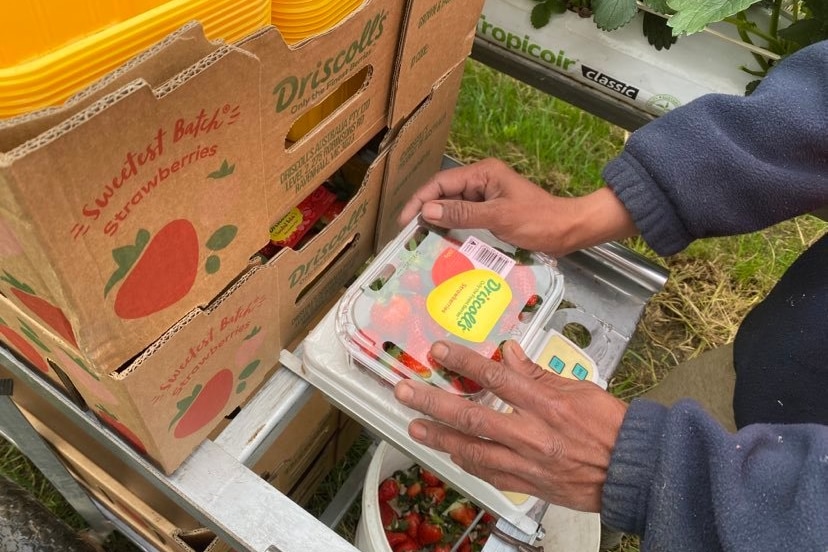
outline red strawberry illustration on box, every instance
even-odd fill
[[[36,294],[32,288],[4,270],[0,279],[10,285],[13,295],[36,317],[71,345],[77,347],[72,327],[62,310]]]
[[[95,413],[101,421],[116,432],[139,452],[145,455],[146,451],[146,447],[139,437],[128,427],[102,405],[96,405],[95,409]]]
[[[138,230],[134,243],[114,249],[112,253],[117,267],[104,288],[105,298],[115,285],[122,281],[117,291],[114,303],[115,314],[124,319],[138,319],[154,314],[182,300],[191,291],[199,272],[200,250],[199,239],[195,228],[190,220],[178,219],[169,222],[153,236],[145,229]],[[207,256],[204,267],[207,274],[214,274],[220,270],[220,258],[214,253],[230,245],[236,235],[238,227],[226,224],[214,232],[205,244],[212,253]]]
[[[48,354],[50,351],[37,335],[25,322],[18,320],[20,327],[20,331],[27,337],[24,337],[8,325],[6,321],[0,318],[0,339],[9,345],[39,371],[45,374],[50,372],[49,364],[37,348]]]
[[[232,370],[225,368],[217,372],[204,384],[195,384],[190,395],[177,402],[177,413],[170,423],[168,429],[172,431],[175,438],[182,439],[192,435],[206,426],[218,416],[224,413],[233,394],[240,394],[247,386],[246,380],[254,373],[261,363],[261,359],[252,359],[264,339],[264,333],[258,325],[245,337],[235,355],[236,369],[241,368],[237,384]]]

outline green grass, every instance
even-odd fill
[[[500,158],[541,185],[562,194],[576,195],[598,187],[601,181],[600,175],[603,165],[622,148],[625,132],[600,119],[473,61],[466,64],[462,91],[457,106],[448,150],[459,160],[467,162],[491,156]]]
[[[668,268],[672,272],[665,290],[655,296],[646,309],[637,332],[611,385],[612,393],[629,400],[653,386],[677,363],[731,340],[745,312],[766,294],[795,257],[828,228],[827,223],[807,215],[761,232],[736,237],[712,239],[692,244],[686,251],[666,259],[658,259],[639,238],[624,243]],[[619,128],[470,60],[467,65],[447,153],[464,162],[499,156],[529,178],[548,189],[562,195],[581,195],[602,185],[600,175],[603,165],[622,148],[626,133]],[[31,466],[9,444],[0,445],[0,470],[36,492],[57,514],[79,527],[82,523]],[[318,515],[354,465],[365,445],[363,441],[324,483],[308,509]],[[350,538],[360,514],[357,504],[337,530]],[[626,552],[638,551],[638,539],[626,537],[620,549]],[[109,550],[126,552],[130,547],[117,541]]]

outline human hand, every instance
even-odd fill
[[[600,512],[602,492],[611,455],[627,406],[593,383],[567,379],[545,370],[527,358],[515,341],[508,341],[504,347],[502,363],[487,359],[459,344],[436,342],[430,352],[442,366],[474,380],[513,407],[510,413],[500,412],[423,383],[404,380],[395,386],[395,395],[400,402],[433,418],[413,420],[409,426],[409,434],[415,440],[429,447],[449,453],[453,461],[465,470],[487,481],[500,490],[528,494],[559,505],[582,511]]]
[[[517,247],[562,256],[575,250],[612,240],[636,235],[637,231],[628,212],[610,189],[604,188],[582,197],[569,198],[554,196],[517,173],[500,160],[487,159],[475,163],[442,171],[434,176],[415,193],[402,210],[398,221],[402,226],[410,222],[420,211],[425,221],[444,228],[486,228],[498,238]]]

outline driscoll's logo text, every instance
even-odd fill
[[[274,87],[273,93],[276,97],[276,111],[280,112],[288,108],[296,101],[300,100],[336,75],[362,54],[381,37],[384,30],[384,23],[388,13],[384,11],[366,21],[361,36],[334,55],[322,61],[317,62],[315,70],[300,77],[293,75],[286,77]]]
[[[639,89],[629,85],[624,82],[614,78],[588,66],[582,65],[582,73],[584,77],[600,85],[632,99],[636,99]]]

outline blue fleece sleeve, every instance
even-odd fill
[[[680,251],[695,239],[755,231],[828,204],[828,40],[803,49],[779,63],[750,96],[714,94],[701,97],[654,120],[632,134],[622,153],[604,168],[603,178],[630,211],[642,236],[658,254],[667,255]]]
[[[642,535],[642,550],[754,552],[760,550],[828,551],[828,427],[814,424],[792,425],[751,425],[734,434],[727,433],[693,401],[683,400],[670,408],[645,400],[636,400],[631,403],[614,450],[603,494],[602,522],[617,529]]]

